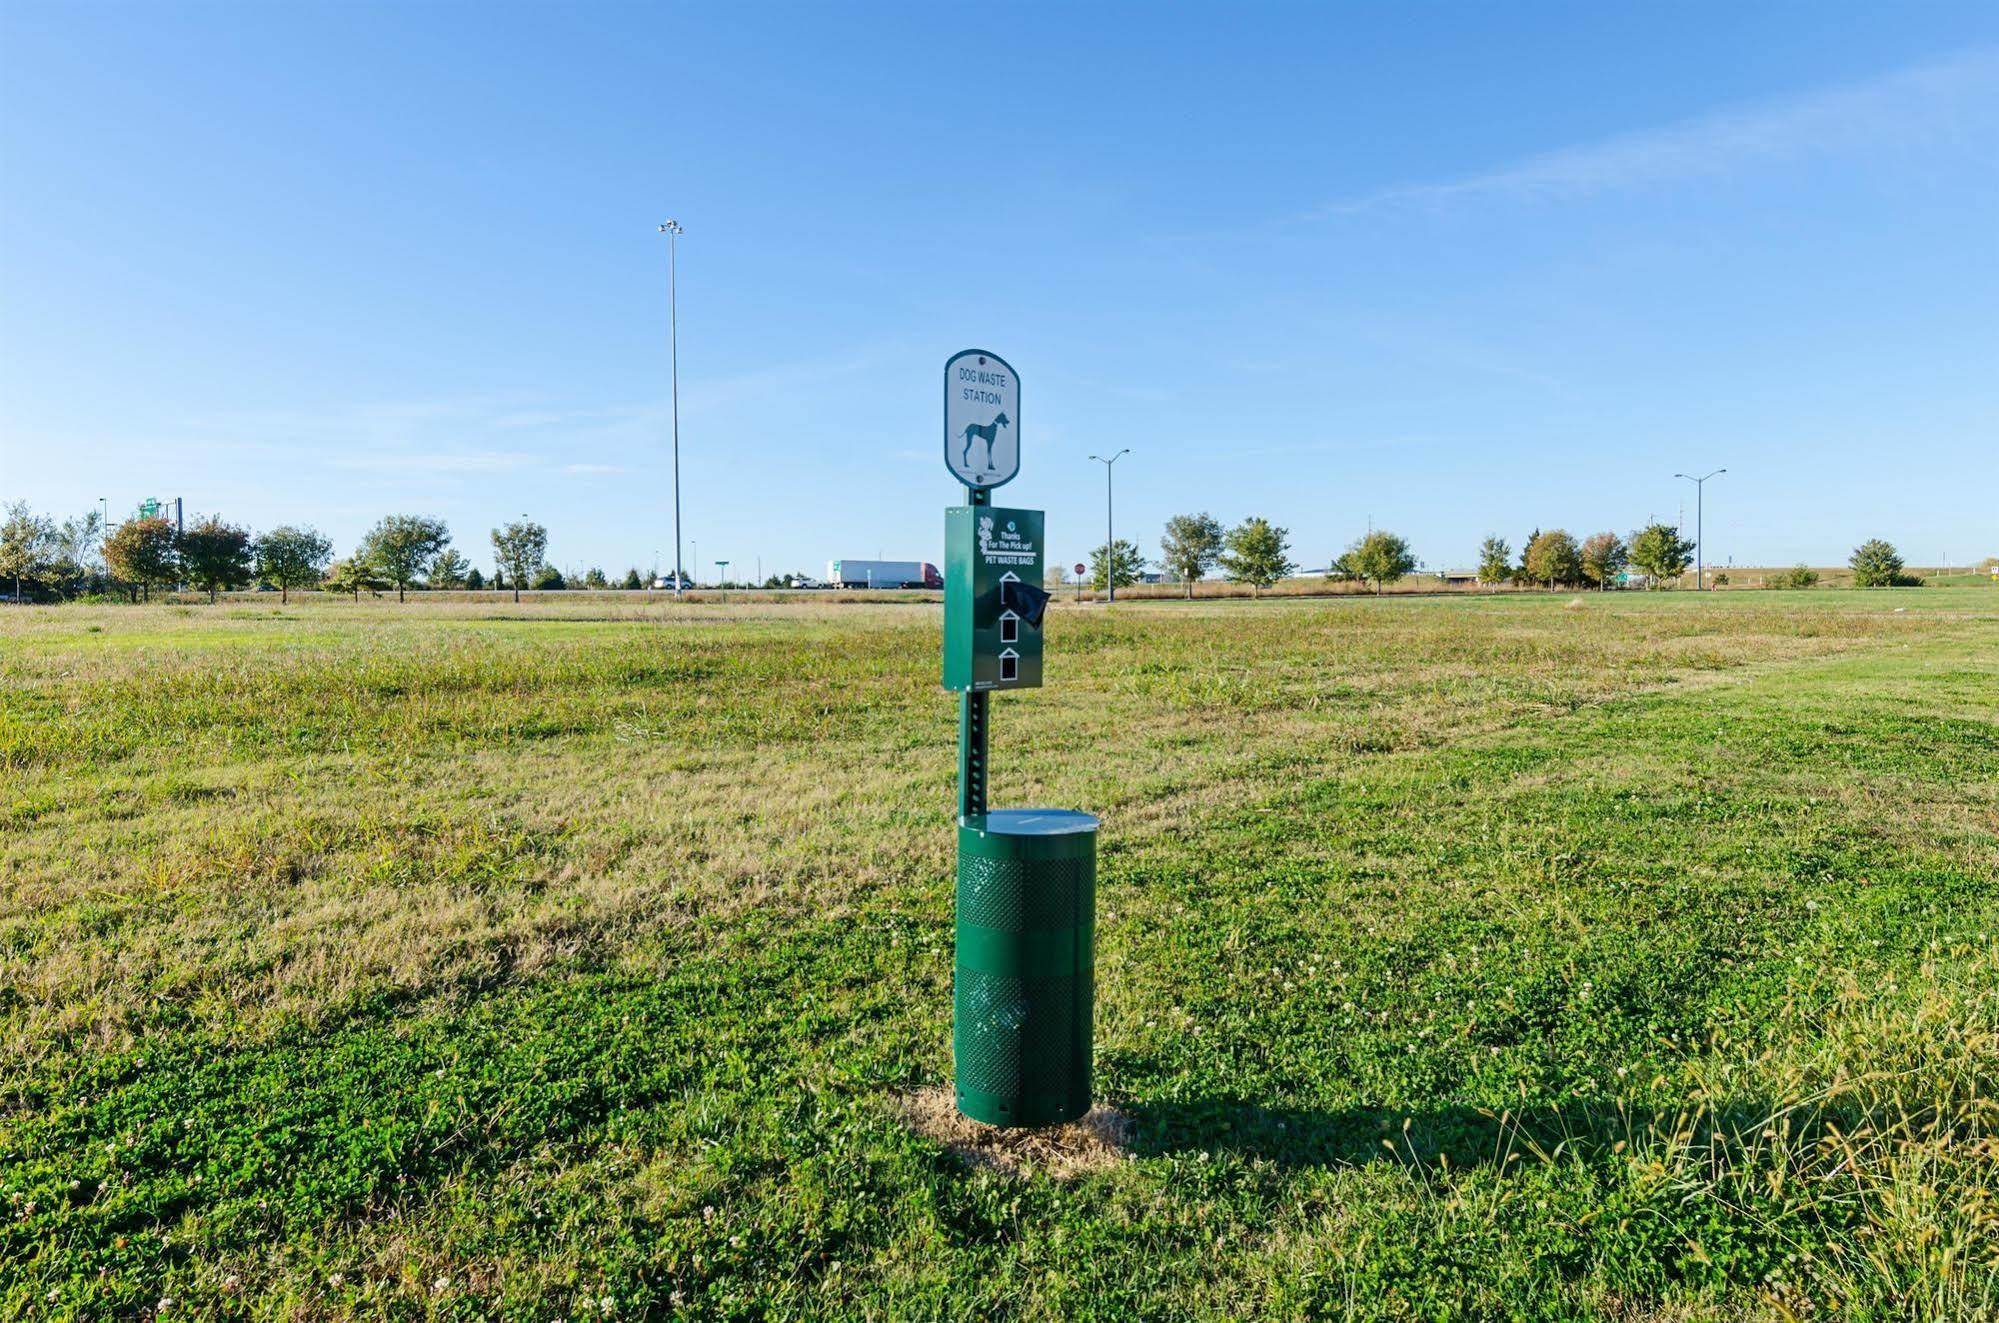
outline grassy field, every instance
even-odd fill
[[[1129,604],[1052,613],[1048,689],[996,700],[995,804],[1080,807],[1101,813],[1098,1092],[1129,1118],[1129,1152],[1072,1177],[974,1168],[905,1125],[902,1097],[948,1081],[954,701],[938,689],[934,606],[347,603],[0,611],[0,1315],[10,1318],[627,1317],[1969,1319],[1999,1311],[1999,619],[1988,593],[1924,590]]]

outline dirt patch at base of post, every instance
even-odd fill
[[[1101,1103],[1079,1120],[1065,1125],[1037,1128],[998,1128],[978,1123],[958,1112],[951,1088],[932,1087],[897,1096],[895,1102],[904,1120],[915,1133],[944,1146],[968,1165],[1024,1176],[1031,1169],[1065,1182],[1109,1168],[1128,1157],[1131,1134],[1131,1119]]]

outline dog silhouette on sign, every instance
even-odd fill
[[[1010,420],[1002,410],[988,425],[968,424],[963,433],[962,465],[969,471],[985,474],[997,473],[993,463],[993,451],[999,430],[1010,425]],[[974,444],[982,439],[985,444],[985,463],[977,468],[972,467],[970,456]]]

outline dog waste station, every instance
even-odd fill
[[[1019,379],[1009,364],[986,350],[965,350],[948,359],[945,370],[945,461],[965,489],[966,503],[946,509],[943,686],[961,695],[954,991],[954,1071],[957,1108],[973,1120],[1001,1127],[1045,1126],[1079,1119],[1090,1109],[1093,1039],[1096,817],[1061,809],[991,809],[988,804],[991,701],[994,692],[1039,687],[1042,681],[1045,546],[1042,511],[994,506],[991,493],[1019,471]]]

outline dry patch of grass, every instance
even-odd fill
[[[1110,1105],[1098,1104],[1083,1118],[1065,1125],[1031,1128],[998,1128],[976,1122],[958,1111],[951,1088],[932,1087],[901,1094],[894,1100],[899,1113],[911,1131],[943,1147],[967,1165],[1022,1177],[1038,1173],[1063,1182],[1106,1171],[1129,1157],[1132,1134],[1132,1121]]]

